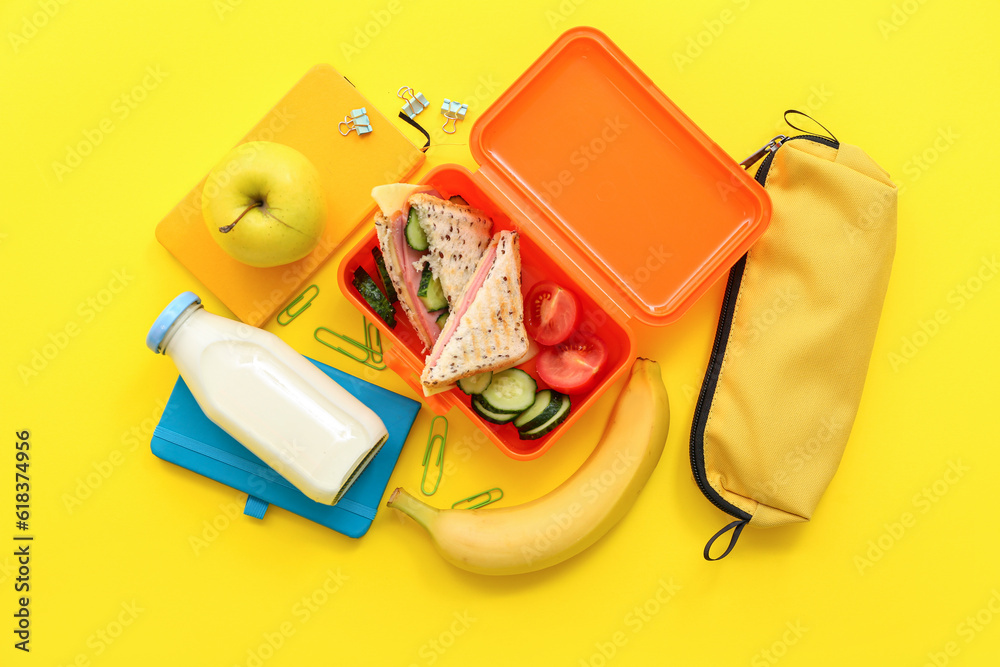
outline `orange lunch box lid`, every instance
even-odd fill
[[[592,282],[626,314],[648,324],[665,325],[677,319],[748,250],[770,222],[771,205],[765,190],[670,101],[608,37],[594,28],[581,27],[567,31],[481,115],[470,132],[471,153],[480,167],[475,178],[485,189],[498,191],[516,207],[548,243],[549,250],[566,256],[564,266],[582,281]]]

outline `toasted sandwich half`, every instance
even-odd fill
[[[518,233],[504,230],[495,235],[475,270],[472,278],[452,309],[449,318],[426,360],[421,380],[425,390],[437,389],[451,384],[462,378],[486,371],[508,368],[523,358],[527,352],[529,343],[523,320],[523,301],[521,293],[521,270]]]
[[[410,207],[417,212],[417,220],[426,235],[429,247],[429,261],[433,274],[440,282],[443,293],[451,307],[457,302],[491,240],[492,221],[480,211],[469,206],[446,201],[427,193],[418,193],[409,198]]]
[[[426,349],[431,349],[441,330],[437,323],[445,307],[456,301],[471,277],[490,240],[491,220],[471,207],[445,201],[431,194],[418,192],[389,203],[372,191],[382,211],[375,216],[376,231],[388,274],[399,299],[401,307]],[[446,302],[431,311],[419,297],[424,264],[429,264],[434,279],[439,285]],[[426,238],[428,248],[416,251],[407,240],[406,229],[411,207]],[[420,186],[388,186],[411,194]]]

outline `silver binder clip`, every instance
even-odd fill
[[[360,136],[372,132],[371,124],[366,112],[366,108],[362,107],[363,108],[351,110],[349,114],[338,125],[338,129],[343,136],[347,136],[350,132],[354,131]]]
[[[402,108],[402,112],[407,116],[412,119],[430,105],[424,94],[419,92],[415,93],[411,87],[407,86],[403,86],[397,92],[397,96],[405,102]]]
[[[442,127],[443,132],[450,134],[455,133],[457,129],[457,122],[464,119],[468,110],[468,105],[453,101],[446,98],[443,102],[441,108],[441,114],[445,116],[447,120]],[[449,123],[451,126],[449,130]]]

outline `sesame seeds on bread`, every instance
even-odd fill
[[[427,258],[433,274],[440,281],[443,292],[450,306],[454,307],[466,286],[470,281],[491,239],[492,222],[485,214],[471,207],[446,201],[432,195],[418,193],[409,198],[410,207],[417,212],[418,222],[428,238],[429,252]]]

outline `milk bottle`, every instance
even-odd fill
[[[203,411],[214,422],[310,498],[324,504],[336,504],[388,437],[386,427],[376,414],[274,334],[203,310],[199,296],[187,291],[174,299],[155,321],[146,338],[148,348],[171,358]]]

